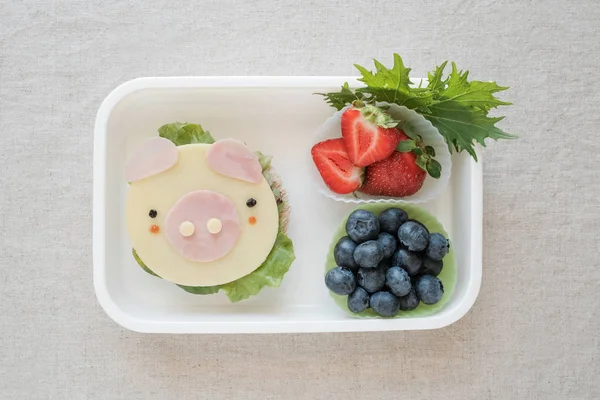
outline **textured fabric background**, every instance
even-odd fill
[[[600,5],[595,1],[505,1],[493,0],[405,1],[168,1],[0,0],[0,399],[382,399],[389,398],[472,399],[600,399],[600,208],[598,83]],[[355,334],[224,336],[153,336],[127,332],[108,319],[97,303],[92,287],[91,260],[92,129],[96,109],[109,91],[122,82],[138,76],[201,75],[353,75],[353,62],[368,63],[372,57],[388,61],[393,51],[401,53],[417,77],[447,58],[472,71],[472,78],[494,79],[513,88],[503,97],[515,103],[502,126],[523,136],[517,143],[494,143],[485,151],[484,282],[476,306],[458,323],[440,331]]]

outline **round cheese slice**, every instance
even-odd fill
[[[278,231],[279,217],[275,198],[267,182],[264,178],[258,184],[229,177],[212,170],[206,160],[206,151],[212,145],[204,144],[191,144],[177,147],[178,155],[177,161],[170,169],[131,183],[129,189],[126,204],[126,225],[133,247],[146,266],[160,277],[177,284],[188,286],[210,286],[223,284],[234,281],[252,272],[263,263],[274,245]],[[174,205],[185,196],[198,191],[214,192],[227,198],[234,204],[240,231],[233,247],[223,256],[209,262],[196,262],[182,256],[181,252],[172,246],[166,236],[165,218]],[[211,219],[209,225],[194,229],[208,229],[215,234],[221,233],[219,223]],[[186,222],[176,228],[186,236],[194,235],[194,231]],[[253,198],[257,203],[250,208],[246,203]],[[209,211],[211,206],[207,204]]]

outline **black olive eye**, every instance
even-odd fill
[[[158,213],[157,212],[156,210],[152,209],[151,209],[148,214],[150,218],[156,218]]]
[[[250,208],[254,207],[257,203],[257,201],[253,198],[249,198],[251,199],[248,199],[246,203],[247,207],[251,207]]]

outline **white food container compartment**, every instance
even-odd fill
[[[325,262],[332,236],[342,220],[356,205],[333,201],[318,193],[311,184],[314,174],[307,155],[314,142],[314,132],[335,110],[314,94],[337,90],[346,80],[351,86],[359,84],[354,77],[173,77],[169,78],[140,78],[125,83],[111,92],[100,106],[95,123],[94,144],[93,277],[97,298],[108,315],[125,328],[141,332],[168,333],[266,333],[379,331],[437,329],[453,323],[465,315],[475,302],[481,284],[482,268],[482,179],[481,158],[478,164],[466,154],[453,154],[451,177],[442,195],[434,200],[419,204],[435,216],[445,226],[454,247],[458,269],[458,278],[454,294],[448,304],[437,314],[418,318],[366,319],[354,318],[335,304],[324,284]],[[234,137],[245,141],[250,148],[273,156],[273,165],[283,180],[292,210],[288,234],[294,242],[296,257],[280,288],[265,288],[256,296],[238,303],[231,303],[223,293],[206,296],[189,294],[173,284],[149,275],[138,266],[131,254],[131,245],[125,227],[125,203],[127,188],[123,173],[125,163],[130,153],[143,139],[158,135],[157,129],[164,124],[177,121],[200,124],[216,138]]]

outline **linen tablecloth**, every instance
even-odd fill
[[[598,2],[453,0],[445,1],[154,1],[76,0],[0,1],[0,398],[4,399],[384,399],[389,398],[474,399],[600,399],[600,189],[599,162],[600,158],[598,66],[600,59],[600,6]],[[445,60],[454,60],[475,79],[492,79],[512,88],[501,97],[513,103],[500,127],[522,136],[517,141],[492,143],[484,152],[484,277],[480,295],[472,310],[456,324],[438,331],[341,334],[194,336],[143,335],[124,330],[109,319],[97,303],[92,287],[92,125],[101,100],[118,84],[138,76],[204,75],[354,75],[353,63],[370,64],[372,57],[390,63],[392,52],[399,52],[418,77]]]

